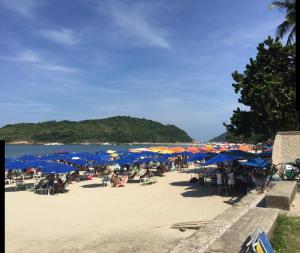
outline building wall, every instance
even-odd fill
[[[272,153],[272,163],[276,165],[280,163],[296,162],[295,161],[295,159],[300,158],[300,131],[289,131],[287,132],[278,132],[276,135],[274,142]]]

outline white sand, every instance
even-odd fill
[[[138,183],[129,183],[123,188],[104,187],[100,186],[89,188],[81,187],[86,185],[101,184],[100,178],[69,185],[67,193],[54,195],[39,195],[29,191],[5,192],[5,247],[7,253],[18,252],[30,253],[41,252],[84,252],[166,252],[182,238],[190,235],[195,230],[188,230],[184,233],[170,227],[173,223],[188,221],[211,220],[231,205],[223,202],[230,198],[217,196],[215,188],[208,186],[204,188],[193,187],[189,184],[190,174],[182,172],[171,172],[158,179],[156,184],[143,186]]]

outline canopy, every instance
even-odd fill
[[[241,159],[241,157],[239,156],[223,154],[219,154],[215,156],[210,159],[203,164],[204,166],[213,164],[222,163],[227,161],[231,161]]]
[[[242,162],[240,163],[241,165],[254,167],[261,168],[268,167],[270,164],[265,160],[258,158],[254,158],[256,159],[248,159],[248,161],[246,162]]]
[[[47,174],[52,174],[67,173],[76,170],[76,168],[72,166],[67,165],[58,163],[54,163],[50,165],[42,168],[41,171]]]

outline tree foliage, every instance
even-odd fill
[[[278,1],[273,1],[271,5],[271,7],[273,7],[277,8],[282,11],[286,12],[285,20],[277,27],[276,34],[277,37],[282,38],[287,34],[289,33],[287,41],[287,45],[291,45],[296,39],[296,0],[282,0]]]
[[[235,141],[242,141],[253,142],[264,141],[275,136],[277,131],[286,131],[299,129],[299,116],[296,111],[296,73],[295,64],[296,58],[295,45],[282,46],[278,38],[274,40],[269,36],[264,42],[259,44],[257,48],[258,52],[255,60],[250,57],[250,63],[246,65],[246,70],[242,73],[235,71],[232,75],[235,82],[233,85],[236,93],[240,94],[239,102],[250,108],[248,111],[237,108],[233,113],[230,124],[223,123],[229,133],[227,139]]]
[[[103,119],[89,120],[76,122],[72,121],[51,121],[39,123],[23,123],[11,125],[7,125],[0,129],[0,139],[4,139],[8,142],[19,141],[25,141],[37,143],[57,142],[68,143],[80,143],[87,142],[91,143],[108,142],[118,143],[141,142],[168,142],[172,143],[177,142],[191,142],[192,140],[184,131],[173,125],[164,125],[158,122],[150,120],[121,116]]]

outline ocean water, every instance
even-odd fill
[[[59,151],[78,152],[87,152],[92,153],[101,151],[114,150],[118,151],[131,149],[134,148],[138,148],[158,146],[166,146],[168,145],[156,144],[143,144],[121,145],[98,145],[94,144],[88,145],[40,145],[34,144],[36,145],[20,144],[5,144],[5,155],[15,158],[28,153],[35,155],[40,155],[52,153]],[[181,145],[175,144],[171,144],[167,146],[180,146]]]

